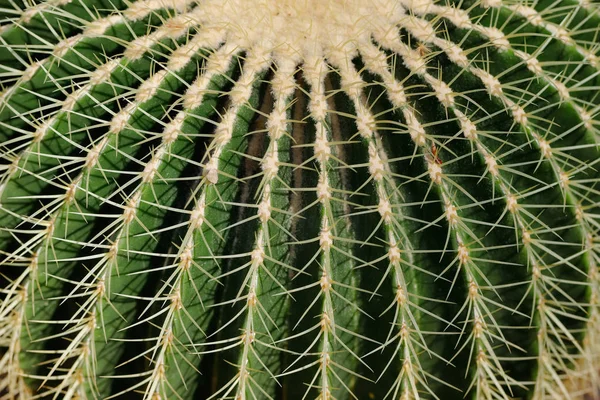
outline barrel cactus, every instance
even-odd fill
[[[589,0],[0,0],[0,399],[461,399],[590,399],[600,397],[600,55],[600,6]]]

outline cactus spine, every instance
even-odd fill
[[[584,399],[600,397],[600,97],[600,10],[591,0],[469,0],[464,2],[429,0],[100,0],[0,1],[0,398],[13,399],[366,399]]]

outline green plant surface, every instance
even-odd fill
[[[591,0],[148,0],[126,1],[54,0],[0,0],[0,399],[274,399],[357,399],[586,400],[600,398],[600,7]]]

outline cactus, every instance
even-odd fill
[[[591,399],[600,397],[600,55],[600,6],[589,0],[464,0],[136,0],[0,0],[0,399],[456,399]]]

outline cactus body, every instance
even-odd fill
[[[0,1],[0,399],[353,399],[583,399],[600,397],[600,95],[600,10],[591,1],[417,0],[142,0],[134,1],[51,0],[38,2]]]

